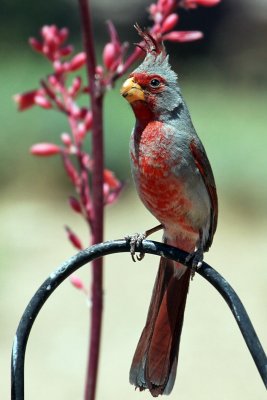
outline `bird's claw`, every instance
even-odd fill
[[[143,233],[136,233],[132,235],[128,235],[124,238],[129,242],[130,246],[130,253],[133,261],[136,262],[136,258],[139,262],[140,261],[144,258],[145,254],[144,252],[140,252],[139,255],[136,255],[136,247],[141,245],[142,241],[146,238],[146,235]]]
[[[203,250],[200,248],[199,248],[194,251],[194,252],[189,254],[186,258],[186,263],[192,262],[191,263],[191,279],[192,281],[197,270],[201,268],[203,260]]]

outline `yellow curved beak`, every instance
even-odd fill
[[[121,95],[130,103],[132,103],[139,100],[140,101],[145,101],[145,97],[144,92],[140,85],[134,81],[134,77],[127,79],[122,86],[120,90]]]

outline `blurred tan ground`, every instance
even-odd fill
[[[66,223],[87,234],[78,216],[72,214],[68,208],[44,198],[43,202],[31,200],[27,197],[10,202],[10,192],[2,200],[0,214],[3,245],[0,300],[1,328],[0,399],[8,399],[10,388],[10,355],[13,335],[23,310],[34,292],[51,271],[75,252],[65,238],[62,226]],[[196,277],[191,285],[186,312],[180,355],[180,363],[175,387],[168,399],[262,400],[266,398],[263,384],[230,311],[218,293],[200,277]],[[88,334],[88,318],[89,310],[84,297],[66,281],[56,292],[44,307],[34,326],[29,340],[26,361],[26,399],[52,399],[77,400],[83,398],[83,391]],[[105,258],[105,304],[102,348],[97,396],[98,400],[116,399],[143,400],[151,398],[147,392],[138,393],[128,382],[128,374],[132,356],[144,323],[158,262],[156,257],[147,255],[142,263],[132,263],[129,254],[117,254]],[[267,348],[266,310],[267,276],[266,229],[267,225],[266,216],[256,222],[253,216],[237,214],[221,197],[219,225],[212,250],[206,255],[206,261],[218,269],[233,286],[245,305],[263,345]],[[106,229],[106,239],[122,238],[126,233],[142,231],[156,223],[140,203],[134,192],[125,192],[119,202],[107,210]],[[81,275],[89,282],[88,267],[84,267]],[[154,235],[155,240],[161,237]]]

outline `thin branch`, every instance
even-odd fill
[[[54,272],[49,277],[40,287],[32,298],[25,310],[18,327],[13,345],[11,370],[12,384],[12,391],[11,400],[24,400],[24,364],[27,342],[34,322],[39,312],[46,301],[60,284],[69,276],[79,268],[92,261],[99,258],[110,254],[130,251],[130,244],[125,240],[118,240],[98,244],[90,247],[80,252],[65,262]],[[263,349],[252,324],[243,305],[234,290],[222,276],[209,265],[203,262],[202,267],[196,271],[216,288],[223,297],[229,306],[235,318],[264,383],[267,389],[267,359]],[[171,246],[156,242],[144,240],[140,246],[137,246],[137,251],[139,251],[165,257],[181,263],[191,268],[191,263],[186,262],[187,253]]]
[[[104,205],[103,198],[103,161],[104,157],[103,134],[103,94],[99,86],[99,82],[95,80],[96,62],[94,40],[90,10],[89,0],[79,0],[82,28],[84,48],[87,56],[86,68],[89,82],[93,120],[92,133],[92,149],[93,159],[92,182],[93,193],[92,234],[92,243],[94,244],[103,241],[103,209]],[[95,396],[100,347],[103,301],[102,295],[103,277],[103,263],[101,258],[93,262],[92,301],[90,342],[89,347],[90,354],[88,360],[85,390],[85,400],[94,400]]]

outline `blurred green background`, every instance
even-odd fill
[[[267,346],[266,324],[267,262],[267,161],[266,157],[267,137],[267,4],[265,0],[240,0],[233,2],[225,0],[219,7],[181,13],[180,29],[199,29],[204,31],[205,39],[201,42],[179,45],[167,45],[196,129],[207,150],[217,183],[219,199],[219,222],[214,244],[206,259],[231,282],[244,302],[263,343]],[[69,224],[87,241],[87,230],[82,221],[69,210],[66,199],[72,191],[58,158],[39,159],[29,155],[28,149],[34,142],[45,141],[59,142],[59,134],[68,129],[63,116],[36,108],[24,113],[18,113],[12,99],[14,94],[38,87],[39,79],[50,72],[50,66],[42,57],[33,53],[27,43],[28,36],[37,36],[41,25],[54,23],[71,28],[70,40],[81,50],[78,8],[76,2],[68,0],[39,2],[2,1],[0,17],[1,51],[0,75],[1,123],[0,148],[1,227],[0,270],[0,314],[1,318],[0,349],[1,399],[9,397],[9,361],[13,336],[20,317],[28,301],[38,286],[56,266],[75,252],[64,236],[63,225]],[[189,399],[264,399],[264,388],[232,317],[221,299],[201,278],[196,277],[190,289],[181,348],[180,366],[175,389],[169,398]],[[81,399],[82,395],[86,361],[88,308],[82,296],[66,283],[46,305],[33,330],[27,355],[26,393],[28,399]],[[150,399],[149,394],[136,392],[128,383],[128,371],[134,349],[143,325],[156,270],[157,259],[148,256],[140,265],[132,264],[128,255],[115,255],[106,259],[104,327],[98,393],[98,399]],[[106,210],[106,240],[151,227],[155,222],[138,200],[131,181],[128,157],[128,142],[134,115],[120,96],[119,83],[105,98],[105,124],[106,166],[114,170],[119,178],[129,182],[118,203]],[[99,63],[103,44],[107,39],[105,21],[110,18],[117,26],[121,39],[134,43],[137,39],[132,25],[137,21],[142,25],[148,24],[144,10],[150,1],[131,2],[99,0],[92,5]],[[89,284],[88,269],[84,268],[81,274]]]

